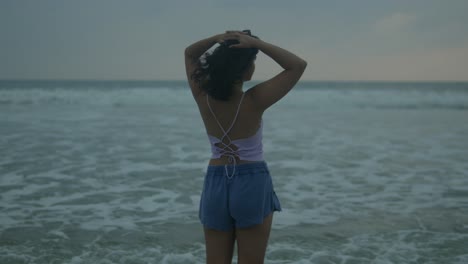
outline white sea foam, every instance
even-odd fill
[[[198,205],[209,153],[208,141],[195,105],[186,90],[136,88],[132,90],[39,90],[0,90],[10,103],[0,103],[0,224],[0,263],[46,263],[44,259],[55,259],[61,263],[204,263],[203,232],[198,219]],[[449,92],[438,98],[435,90],[410,92],[389,90],[370,92],[365,90],[331,91],[298,89],[264,114],[264,145],[265,155],[283,211],[275,214],[267,257],[268,263],[408,263],[419,261],[427,263],[466,263],[468,253],[463,245],[468,243],[468,215],[466,200],[468,196],[468,151],[466,112],[461,108],[427,107],[438,103],[458,105],[468,102],[463,92]]]

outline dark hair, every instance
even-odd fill
[[[233,92],[234,85],[236,81],[241,80],[243,75],[255,59],[259,49],[253,48],[229,48],[230,45],[240,43],[236,40],[229,40],[222,43],[211,53],[207,52],[204,59],[200,59],[198,68],[191,74],[191,79],[196,81],[202,90],[215,99],[225,101],[229,100]],[[250,31],[245,30],[246,33],[253,37],[258,38],[258,37],[250,35]]]

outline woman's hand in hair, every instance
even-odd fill
[[[260,40],[249,35],[248,33],[240,31],[226,31],[226,33],[220,38],[222,39],[221,43],[224,42],[231,40],[235,40],[239,43],[229,45],[230,48],[256,48],[257,44]]]

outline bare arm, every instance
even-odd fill
[[[223,34],[214,35],[214,36],[203,39],[192,44],[186,48],[184,53],[185,61],[186,73],[189,84],[193,95],[196,96],[200,94],[200,89],[196,83],[191,80],[191,76],[194,71],[198,65],[198,61],[201,56],[209,49],[215,44],[219,42]]]
[[[247,36],[238,33],[238,36],[234,36],[232,37],[239,40],[240,44],[234,45],[231,47],[238,48],[245,48],[250,47],[257,48],[270,57],[281,66],[284,70],[272,78],[255,86],[249,90],[250,95],[260,111],[264,111],[283,97],[293,88],[302,75],[307,65],[306,61],[286,50],[274,45],[261,40]]]

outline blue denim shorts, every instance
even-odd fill
[[[203,225],[207,228],[223,231],[229,231],[235,228],[245,228],[262,223],[265,217],[274,211],[281,211],[280,203],[274,191],[271,177],[266,162],[245,163],[236,165],[209,165],[205,176],[203,189],[200,202],[199,217]]]

